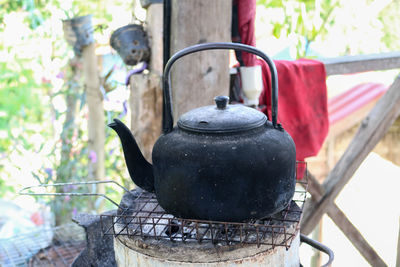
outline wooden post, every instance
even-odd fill
[[[173,99],[173,105],[175,124],[179,115],[199,106],[210,105],[214,104],[213,98],[218,95],[229,95],[229,51],[206,51],[187,56],[177,61],[172,69],[171,78],[171,84]],[[189,1],[172,0],[171,11],[171,55],[180,50],[188,46],[208,42],[222,42],[231,40],[231,19],[232,1],[228,0],[220,1],[211,0]]]
[[[146,21],[151,53],[149,72],[132,76],[130,81],[131,85],[130,106],[132,112],[131,129],[146,159],[151,162],[151,152],[154,144],[161,133],[162,103],[161,77],[163,70],[162,37],[163,4],[152,4],[148,7]],[[173,103],[175,119],[181,114],[196,107],[213,104],[213,97],[222,94],[227,95],[229,91],[229,59],[227,51],[210,51],[196,55],[191,55],[178,61],[172,71],[172,81]],[[204,42],[221,41],[230,41],[231,7],[231,1],[221,1],[203,0],[201,1],[172,1],[171,28],[171,54],[190,45]]]
[[[161,134],[162,102],[161,80],[163,69],[163,45],[162,40],[163,32],[163,5],[158,3],[152,4],[148,7],[146,16],[147,26],[146,30],[148,35],[151,54],[149,65],[149,73],[144,73],[136,75],[132,75],[130,81],[130,97],[129,102],[132,113],[131,118],[131,129],[140,148],[146,159],[151,163],[151,154],[154,143]]]
[[[161,77],[163,70],[163,4],[152,4],[148,7],[147,14],[147,19],[146,17],[148,27],[147,28],[147,32],[151,49],[151,56],[149,69],[155,74]]]
[[[89,162],[89,172],[88,179],[103,180],[105,175],[104,162],[105,129],[105,121],[103,105],[103,97],[100,88],[100,81],[98,72],[97,59],[95,52],[95,43],[90,44],[82,48],[83,67],[83,71],[85,82],[87,105],[88,103],[88,148],[90,161]]]
[[[161,81],[161,77],[155,73],[149,72],[151,73],[134,75],[130,79],[131,87],[131,91],[129,103],[132,114],[131,117],[131,129],[136,141],[141,149],[142,152],[147,161],[152,162],[151,157],[152,148],[155,142],[161,134],[161,121],[162,113],[161,108],[162,102]]]
[[[72,177],[76,176],[76,171],[71,160],[71,151],[73,147],[73,142],[70,141],[76,130],[76,125],[75,120],[77,113],[77,101],[80,91],[79,93],[80,88],[72,83],[67,82],[68,93],[66,95],[66,110],[65,119],[63,123],[63,129],[61,133],[61,149],[60,162],[56,170],[56,183],[63,183],[70,182]],[[51,208],[55,218],[55,225],[57,226],[65,223],[69,223],[71,218],[70,217],[73,207],[70,205],[64,205],[64,199],[56,197],[51,202]],[[78,57],[69,60],[68,67],[68,72],[70,76],[68,76],[67,81],[74,79],[81,76],[81,69],[79,66],[82,60]],[[56,193],[64,193],[65,188],[56,188]]]

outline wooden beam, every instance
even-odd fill
[[[214,97],[218,95],[229,95],[229,51],[206,51],[186,56],[175,63],[171,75],[171,86],[173,98],[173,108],[175,123],[180,115],[194,108],[207,105],[214,105]],[[190,1],[172,0],[171,13],[171,55],[185,47],[201,43],[210,42],[218,42],[231,41],[231,17],[232,1],[218,1],[212,0]]]
[[[163,16],[163,4],[155,3],[148,7],[146,15],[146,30],[149,40],[149,44],[151,52],[149,66],[149,73],[144,73],[132,75],[130,79],[130,91],[129,104],[131,112],[131,129],[140,148],[145,158],[152,163],[152,150],[155,142],[161,134],[162,100],[161,78],[163,70]]]
[[[154,3],[149,6],[147,10],[147,14],[146,19],[147,26],[146,28],[149,40],[149,43],[151,51],[149,69],[153,73],[159,75],[161,78],[163,71],[163,3]]]
[[[383,97],[379,100],[377,104],[363,121],[357,133],[338,162],[328,176],[323,185],[325,192],[321,199],[317,199],[305,207],[304,214],[302,221],[303,233],[310,233],[316,225],[345,185],[353,175],[361,163],[380,140],[384,136],[400,113],[400,77],[397,78]]]
[[[98,70],[97,57],[95,53],[95,43],[92,43],[82,48],[83,68],[83,74],[85,81],[86,96],[88,107],[88,145],[89,153],[92,154],[92,159],[89,163],[88,178],[90,180],[105,180],[104,154],[105,136],[105,120],[103,104],[103,96],[100,89],[100,80]],[[97,186],[99,192],[104,192],[104,186]]]
[[[367,55],[347,56],[332,58],[323,58],[318,60],[324,63],[326,71],[327,76],[332,75],[346,74],[369,71],[375,71],[393,69],[400,68],[400,52],[391,52],[389,53],[384,53]]]
[[[333,203],[328,207],[327,214],[332,220],[345,235],[360,253],[368,262],[372,266],[387,266],[383,260],[379,256],[376,252],[369,244],[355,226],[351,222],[335,203]],[[324,195],[324,190],[315,177],[309,172],[307,172],[308,182],[308,190],[313,198],[319,199]]]
[[[162,113],[161,108],[162,102],[161,79],[157,73],[150,72],[131,76],[130,81],[130,90],[129,107],[132,112],[131,119],[131,129],[138,144],[143,154],[147,161],[152,162],[152,151],[154,144],[161,134],[161,121]]]

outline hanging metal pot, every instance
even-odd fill
[[[74,51],[79,57],[81,54],[82,48],[94,42],[93,34],[92,19],[92,15],[87,15],[85,16],[81,16],[66,20],[63,20],[63,26],[64,36],[68,43],[69,44],[74,47]]]
[[[262,52],[251,46],[229,43],[205,43],[186,48],[173,55],[165,66],[163,96],[163,134],[155,143],[152,154],[153,166],[145,160],[136,143],[131,132],[123,123],[116,119],[109,126],[115,130],[120,137],[128,169],[134,183],[149,191],[155,191],[159,204],[168,212],[178,217],[196,219],[239,222],[251,219],[259,219],[280,211],[288,205],[294,195],[295,183],[296,152],[293,140],[277,121],[278,88],[276,68],[271,59]],[[272,120],[268,120],[264,114],[254,109],[241,105],[228,105],[228,97],[220,96],[215,98],[216,106],[201,107],[190,111],[180,117],[175,128],[173,125],[173,117],[169,84],[169,78],[172,65],[181,57],[195,52],[213,49],[234,49],[252,53],[257,55],[266,61],[271,70],[272,92]]]
[[[129,24],[114,31],[110,39],[110,44],[118,53],[123,60],[127,65],[135,65],[141,62],[148,62],[150,55],[150,50],[148,44],[147,35],[142,25],[134,24]]]

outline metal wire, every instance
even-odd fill
[[[111,183],[116,185],[123,189],[126,193],[129,193],[129,190],[123,186],[116,182],[111,180],[106,180],[104,181],[96,181],[76,182],[62,183],[46,184],[42,184],[33,186],[29,186],[22,189],[19,192],[20,195],[24,195],[45,196],[98,196],[103,198],[109,201],[119,208],[122,209],[117,203],[110,198],[105,195],[106,194],[98,193],[88,193],[66,192],[52,193],[24,192],[26,191],[34,189],[52,187],[58,188],[57,187],[71,186],[88,185],[107,184]]]
[[[308,179],[307,175],[302,180],[298,180],[297,184],[303,186],[296,186],[295,194],[290,204],[282,211],[268,218],[244,223],[197,220],[182,219],[166,213],[158,203],[155,195],[144,191],[139,194],[133,201],[131,207],[124,210],[119,215],[100,215],[101,228],[104,235],[111,235],[115,236],[124,235],[131,238],[135,238],[177,241],[184,242],[210,242],[214,244],[230,245],[245,244],[268,245],[272,248],[279,246],[283,246],[289,249],[300,228],[299,223],[302,215],[303,205],[307,196],[307,189]],[[102,221],[111,217],[112,225],[108,227],[104,227]],[[307,167],[305,162],[298,162],[296,166],[305,165],[305,170]]]
[[[5,267],[21,267],[28,266],[32,267],[37,266],[70,266],[73,261],[86,246],[84,230],[75,224],[68,224],[53,228],[46,228],[26,233],[7,239],[0,239],[0,266]]]
[[[115,236],[126,235],[130,237],[151,238],[158,240],[163,239],[185,242],[210,242],[214,244],[220,243],[226,245],[246,244],[267,245],[272,247],[283,246],[289,249],[294,238],[297,234],[305,200],[307,196],[308,177],[306,171],[306,176],[301,180],[297,180],[297,185],[292,202],[282,211],[268,218],[244,223],[192,220],[177,218],[167,213],[160,207],[154,194],[143,191],[134,199],[136,208],[128,207],[122,207],[104,194],[94,193],[79,193],[73,192],[51,193],[25,192],[33,189],[74,185],[85,185],[105,183],[114,183],[128,193],[132,192],[114,181],[97,181],[45,184],[26,187],[19,191],[20,195],[63,196],[99,196],[105,198],[119,208],[120,213],[116,215],[100,215],[101,229],[104,235],[111,235]],[[53,250],[41,251],[51,260],[50,254],[63,255],[61,248],[53,248]],[[112,217],[112,225],[106,228],[103,221],[107,217]],[[3,248],[2,255],[8,255],[17,250]],[[307,169],[307,162],[297,162],[297,169],[302,164]],[[35,252],[28,248],[32,256]]]

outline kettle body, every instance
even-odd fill
[[[280,211],[288,205],[293,196],[295,188],[296,155],[294,143],[289,135],[283,130],[275,129],[270,122],[257,129],[228,135],[192,133],[175,128],[170,134],[161,136],[157,141],[153,150],[154,185],[158,202],[164,209],[177,217],[218,221],[240,222],[256,218],[263,218]]]

